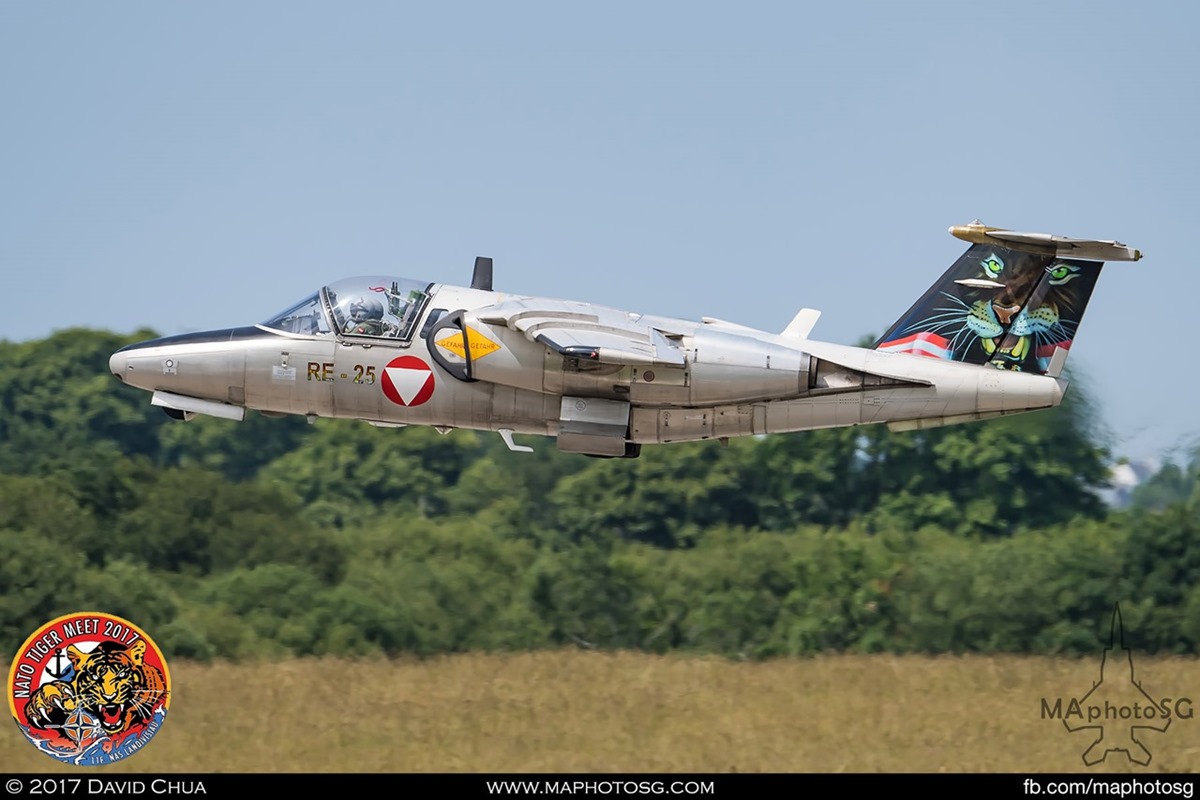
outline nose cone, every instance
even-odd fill
[[[244,402],[245,358],[247,349],[285,341],[277,335],[252,326],[190,333],[158,338],[129,344],[113,353],[109,360],[110,371],[127,385],[153,392],[165,392],[224,403],[240,404]]]
[[[109,364],[110,370],[114,376],[123,381],[125,380],[125,374],[127,370],[128,360],[126,353],[122,350],[119,350],[110,357]]]

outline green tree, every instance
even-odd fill
[[[0,385],[0,472],[28,473],[49,471],[107,443],[112,453],[157,457],[157,428],[167,417],[148,403],[144,392],[124,386],[108,372],[108,359],[116,349],[154,334],[146,329],[127,336],[81,328],[61,330],[45,339],[20,343],[0,342],[0,369],[6,377]]]
[[[446,437],[429,428],[379,429],[353,420],[321,420],[297,448],[281,456],[262,470],[260,477],[297,493],[313,510],[319,522],[341,528],[353,528],[367,523],[380,515],[415,512],[421,515],[435,515],[448,511],[446,494],[478,452],[479,440],[473,431],[456,431]]]
[[[3,646],[3,652],[11,654],[37,626],[55,617],[76,610],[72,607],[75,597],[74,580],[86,568],[83,555],[37,535],[34,531],[18,529],[1,529],[0,534],[0,642]]]
[[[1133,488],[1130,497],[1130,505],[1135,508],[1153,510],[1162,510],[1173,505],[1183,503],[1196,498],[1200,490],[1200,446],[1196,446],[1183,453],[1182,458],[1176,457],[1168,459],[1154,474]]]
[[[560,480],[548,497],[553,513],[552,523],[567,537],[578,540],[609,536],[667,547],[691,546],[706,526],[724,523],[752,525],[757,517],[749,489],[755,476],[747,474],[745,466],[748,443],[741,441],[724,448],[716,441],[665,445],[645,450],[637,460],[613,459],[596,460],[589,466]]]
[[[1100,493],[1108,484],[1111,456],[1085,385],[1073,385],[1059,407],[1002,418],[919,431],[894,433],[882,427],[865,428],[860,490],[868,524],[880,529],[901,527],[913,531],[930,524],[965,534],[1008,534],[1017,530],[1059,524],[1077,517],[1097,519],[1108,513]],[[1076,377],[1072,384],[1085,383]]]
[[[154,569],[200,576],[244,566],[277,563],[305,566],[333,580],[340,574],[346,555],[337,540],[310,524],[296,497],[278,487],[254,482],[232,483],[217,473],[194,468],[166,470],[146,489],[139,506],[121,517],[112,536],[109,558],[128,557],[142,560]]]
[[[160,452],[159,459],[163,465],[203,468],[219,472],[231,479],[240,480],[255,476],[263,467],[297,448],[312,431],[303,417],[295,416],[274,419],[251,411],[242,422],[208,417],[198,417],[189,421],[173,421],[159,427]]]
[[[1200,586],[1200,497],[1171,505],[1160,511],[1134,511],[1127,515],[1129,533],[1124,559],[1132,585],[1132,602],[1128,604],[1130,628],[1137,631],[1138,646],[1144,649],[1171,652],[1193,652],[1200,643],[1200,628],[1195,587]]]

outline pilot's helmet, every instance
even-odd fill
[[[363,322],[369,320],[382,320],[384,312],[383,303],[377,297],[361,296],[352,301],[348,309],[351,319],[356,322]]]

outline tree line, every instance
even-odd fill
[[[94,609],[126,617],[147,630],[171,658],[238,659],[318,654],[417,654],[571,646],[710,653],[751,659],[832,651],[1094,653],[1106,639],[1112,603],[1120,601],[1130,646],[1149,652],[1195,653],[1200,642],[1200,458],[1169,464],[1136,491],[1131,508],[1112,509],[1101,499],[1113,457],[1078,375],[1062,408],[1000,420],[900,434],[875,426],[645,448],[639,460],[603,460],[557,452],[551,439],[530,439],[534,454],[509,452],[497,435],[415,428],[381,430],[353,421],[250,416],[242,423],[206,418],[177,423],[107,373],[107,356],[122,345],[154,335],[75,329],[30,342],[0,342],[0,646],[12,653],[39,624],[66,612]]]

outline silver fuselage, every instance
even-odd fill
[[[670,332],[686,359],[684,364],[600,364],[554,351],[515,328],[479,319],[481,311],[515,295],[433,284],[410,339],[406,342],[328,332],[311,335],[284,333],[262,325],[168,337],[132,345],[111,356],[110,369],[125,383],[155,393],[154,402],[187,417],[197,413],[240,418],[247,408],[269,414],[358,419],[381,425],[415,425],[514,432],[558,437],[560,450],[613,456],[627,454],[631,445],[732,437],[881,422],[907,427],[926,427],[1051,407],[1061,403],[1066,381],[1046,376],[987,368],[916,355],[884,352],[771,333],[722,322],[702,322],[628,315]],[[446,342],[446,329],[429,328],[445,311],[461,311],[461,327],[468,329],[458,353],[432,340]],[[464,349],[472,349],[469,380],[458,374]]]

